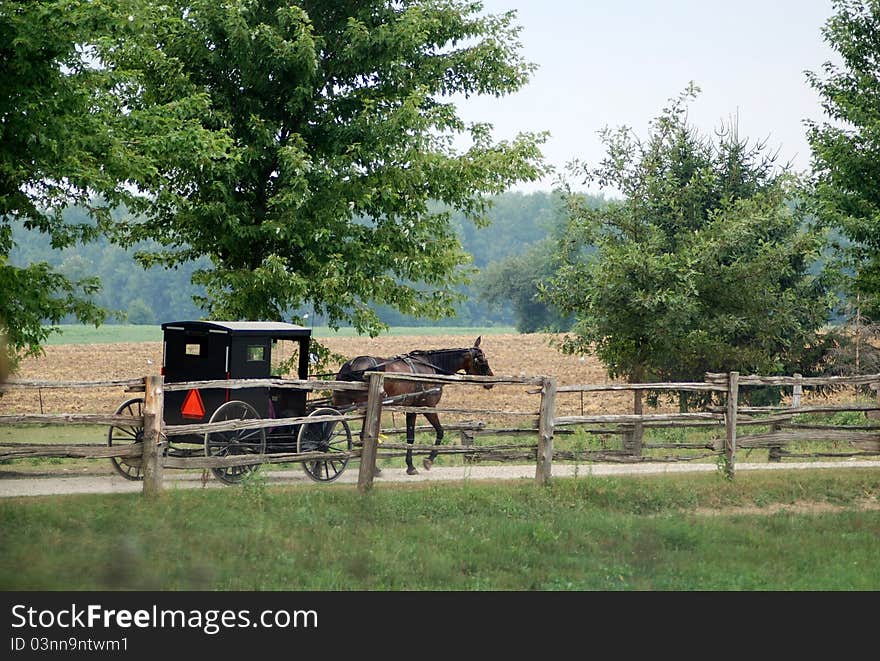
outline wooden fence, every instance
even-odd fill
[[[731,478],[735,472],[737,450],[767,449],[769,462],[796,457],[874,457],[880,455],[880,420],[873,424],[869,421],[880,418],[880,374],[849,377],[806,378],[799,375],[782,377],[742,376],[737,373],[707,374],[704,382],[670,383],[557,385],[554,377],[496,377],[419,375],[370,372],[366,383],[307,380],[232,380],[166,384],[159,375],[132,380],[80,382],[12,381],[2,389],[116,387],[144,393],[143,416],[96,414],[44,414],[0,415],[0,425],[135,425],[143,428],[143,443],[114,446],[86,444],[51,445],[15,442],[0,443],[0,461],[32,457],[123,458],[134,465],[140,460],[145,495],[152,497],[162,492],[164,469],[203,469],[272,463],[291,463],[341,457],[359,460],[358,489],[367,493],[372,487],[376,460],[406,453],[464,455],[467,461],[534,460],[536,483],[545,485],[551,478],[553,461],[600,462],[695,461],[713,457]],[[409,380],[437,386],[491,386],[524,388],[539,399],[534,411],[490,411],[483,409],[428,409],[443,414],[527,418],[528,425],[493,427],[478,419],[444,427],[461,432],[461,443],[440,445],[379,443],[380,435],[403,434],[404,429],[382,428],[383,412],[423,412],[427,409],[406,406],[384,398],[383,383],[387,379]],[[330,415],[240,420],[188,425],[164,425],[164,392],[192,388],[251,388],[255,386],[323,392],[341,389],[367,390],[368,400],[362,411]],[[255,429],[333,420],[362,423],[363,443],[356,442],[349,453],[335,454],[284,452],[230,456],[168,456],[166,451],[176,435],[206,434],[222,430]],[[557,415],[557,397],[576,392],[582,397],[610,391],[666,393],[687,392],[712,393],[723,405],[692,412],[677,412]],[[874,394],[871,402],[809,405],[803,404],[804,388],[870,387]],[[594,449],[554,449],[554,440],[577,430],[583,435],[620,436],[619,447]],[[645,430],[663,427],[708,429],[717,433],[706,440],[643,442]],[[743,389],[770,386],[792,391],[789,404],[757,407],[741,404]],[[798,422],[795,416],[835,414],[850,411],[865,418],[865,424]],[[477,444],[474,439],[494,435],[509,439],[525,436],[537,439],[532,445],[519,442]],[[793,451],[788,448],[814,442],[832,443],[832,449]],[[768,427],[766,432],[748,433],[757,425]]]

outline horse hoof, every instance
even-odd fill
[[[430,470],[433,464],[432,460],[426,458],[426,459],[423,460],[423,465],[425,469],[426,470]]]
[[[407,472],[408,475],[417,475],[418,473],[417,469],[416,469],[413,467],[409,467],[406,472]]]

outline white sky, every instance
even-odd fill
[[[641,138],[648,136],[649,122],[693,80],[703,91],[689,106],[689,121],[706,134],[737,116],[740,136],[752,143],[763,140],[797,171],[810,169],[810,152],[803,123],[804,119],[824,120],[819,97],[806,81],[805,70],[821,73],[824,61],[838,59],[822,37],[821,28],[834,11],[829,0],[484,0],[485,11],[493,14],[516,9],[524,58],[540,67],[520,92],[504,98],[474,98],[459,105],[464,120],[492,122],[496,139],[509,139],[522,131],[551,131],[543,150],[547,162],[560,170],[574,157],[595,164],[605,153],[597,132],[604,127],[630,126]],[[523,184],[515,190],[550,190],[554,179],[549,177],[537,184]]]

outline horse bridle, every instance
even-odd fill
[[[469,349],[471,356],[472,362],[477,373],[482,376],[487,376],[490,370],[489,364],[482,350],[478,347],[472,347]]]

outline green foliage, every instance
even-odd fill
[[[144,264],[176,265],[203,255],[211,264],[195,272],[193,281],[207,292],[200,302],[214,318],[278,319],[296,315],[306,305],[333,326],[348,323],[372,335],[383,328],[374,308],[385,304],[406,313],[436,319],[452,313],[456,286],[466,281],[468,261],[449,219],[453,209],[482,224],[489,204],[486,195],[498,194],[517,181],[534,179],[541,174],[539,146],[544,136],[524,134],[509,142],[493,143],[489,124],[466,125],[456,116],[454,94],[509,94],[525,84],[532,67],[521,59],[513,14],[482,16],[480,3],[417,0],[395,3],[374,0],[356,3],[176,0],[152,4],[140,19],[152,25],[149,35],[107,55],[116,69],[136,68],[140,85],[137,98],[146,107],[173,104],[182,91],[203,91],[202,129],[228,131],[235,144],[230,160],[176,159],[163,165],[149,189],[158,203],[142,209],[144,216],[117,228],[125,245],[151,237],[166,249],[138,254]],[[471,144],[461,153],[453,144],[460,137]],[[444,206],[432,211],[429,201]]]
[[[825,351],[818,332],[827,320],[831,304],[828,275],[814,272],[824,237],[801,218],[798,206],[786,203],[798,194],[792,177],[758,146],[739,138],[735,124],[719,134],[717,141],[699,134],[686,120],[687,101],[698,93],[693,85],[655,119],[649,139],[642,143],[628,128],[603,133],[608,156],[594,169],[575,162],[571,170],[604,187],[611,187],[624,197],[596,209],[584,203],[582,196],[569,192],[569,224],[559,243],[561,267],[542,295],[564,311],[576,314],[577,321],[561,347],[568,353],[595,352],[613,377],[628,377],[631,381],[652,380],[681,381],[701,380],[705,372],[737,370],[744,373],[810,373]]]
[[[491,305],[500,306],[508,303],[512,308],[518,332],[529,333],[550,330],[568,330],[571,324],[571,317],[562,315],[538,296],[541,283],[548,281],[555,272],[554,268],[556,245],[552,239],[547,238],[535,244],[523,254],[509,257],[501,261],[489,264],[481,273],[476,283],[481,298],[485,300]]]
[[[156,323],[155,315],[153,311],[145,301],[141,298],[135,298],[130,304],[128,308],[127,317],[129,323],[137,325],[151,325]]]
[[[719,476],[724,479],[732,482],[734,473],[730,462],[725,454],[719,454],[716,458],[716,469]]]
[[[92,277],[73,283],[44,263],[37,263],[21,268],[10,266],[5,256],[0,255],[0,290],[5,294],[0,300],[0,336],[4,336],[8,347],[9,370],[14,371],[21,357],[40,355],[42,344],[51,332],[57,332],[57,327],[48,326],[44,323],[57,324],[71,315],[83,323],[100,324],[104,318],[104,312],[87,299],[98,287],[97,279]]]
[[[237,494],[247,508],[262,512],[264,510],[267,498],[267,479],[264,473],[260,471],[253,471],[247,475],[241,484]]]
[[[202,312],[195,304],[192,298],[204,294],[204,289],[191,284],[192,272],[210,265],[206,257],[170,270],[158,265],[146,269],[138,268],[134,259],[134,252],[158,250],[160,246],[155,241],[148,241],[128,249],[110,243],[103,237],[89,243],[54,250],[40,233],[13,226],[14,247],[10,253],[10,260],[16,267],[44,261],[71,281],[97,275],[102,287],[91,296],[96,304],[114,314],[127,311],[134,301],[140,298],[154,313],[154,323],[176,320],[201,318]],[[472,256],[473,264],[488,274],[506,267],[501,263],[508,258],[515,260],[555,231],[564,221],[555,197],[543,192],[527,193],[507,192],[491,198],[492,206],[488,211],[489,227],[478,228],[460,213],[453,213],[451,220],[466,252]],[[508,301],[515,297],[501,290],[489,305],[481,298],[483,277],[478,275],[473,284],[462,285],[459,290],[464,300],[457,304],[455,317],[435,323],[439,326],[511,326],[522,321],[511,310]],[[402,313],[387,306],[374,306],[381,321],[393,327],[423,325],[425,320]],[[63,213],[66,222],[87,222],[85,209],[70,208]],[[322,324],[326,321],[308,308],[310,324]],[[553,268],[543,260],[532,267],[545,270]],[[125,211],[120,209],[114,213],[114,218],[124,217]],[[114,323],[117,318],[108,315],[107,322]],[[547,305],[536,302],[543,309]]]
[[[875,0],[832,0],[834,13],[821,31],[825,41],[839,57],[839,64],[826,62],[822,74],[807,72],[808,82],[822,97],[824,111],[830,121],[806,120],[813,159],[816,215],[839,230],[847,240],[837,246],[854,275],[851,285],[851,293],[860,295],[863,315],[880,320],[880,192],[876,183],[880,174],[880,83],[877,73],[880,62],[880,4]]]
[[[564,313],[540,296],[541,288],[552,278],[558,268],[555,238],[563,232],[566,222],[564,197],[555,192],[552,196],[547,195],[522,197],[518,199],[507,196],[504,201],[508,203],[492,210],[492,231],[484,234],[495,245],[494,252],[498,257],[484,267],[475,282],[474,290],[480,299],[497,309],[509,310],[519,332],[558,331],[569,330],[573,321],[572,315]],[[516,231],[523,232],[526,227],[538,231],[527,243],[515,250],[510,250],[509,239]],[[602,197],[582,196],[584,204],[595,209],[607,203]],[[514,226],[499,222],[499,215],[502,220],[511,217],[518,219]],[[510,208],[510,201],[519,202],[516,210]]]
[[[122,42],[142,35],[145,27],[133,20],[142,3],[129,0],[90,1],[86,0],[9,0],[0,7],[0,196],[0,284],[3,294],[0,312],[13,363],[23,355],[37,354],[47,334],[43,322],[56,323],[70,315],[83,323],[101,324],[106,314],[91,300],[98,287],[94,278],[70,279],[41,261],[17,268],[7,258],[13,246],[11,224],[15,221],[44,234],[54,249],[90,240],[112,222],[110,210],[122,204],[144,205],[150,197],[134,191],[147,192],[162,163],[175,159],[222,158],[227,144],[222,132],[206,131],[191,119],[207,108],[197,90],[177,94],[173,102],[163,105],[137,103],[120,93],[138,88],[137,76],[128,70],[112,67],[103,58]],[[68,222],[63,211],[75,203],[88,211],[87,221]]]
[[[100,324],[109,295],[98,290],[88,263],[77,259],[50,268],[48,259],[12,263],[12,223],[48,234],[53,249],[76,245],[109,230],[124,247],[139,251],[143,265],[174,266],[192,277],[200,302],[211,317],[280,318],[306,309],[334,326],[347,322],[373,334],[383,326],[375,311],[384,306],[432,320],[450,314],[470,271],[451,214],[483,225],[491,197],[515,182],[540,176],[540,135],[521,135],[510,142],[493,143],[489,124],[466,125],[456,116],[454,94],[507,94],[522,87],[533,67],[520,58],[514,15],[484,16],[480,4],[454,1],[387,3],[187,2],[55,0],[9,1],[0,8],[0,132],[0,267],[6,298],[3,313],[13,355],[38,352],[46,336],[41,323],[61,319]],[[174,292],[179,298],[193,289],[143,285],[130,269],[119,269],[106,287],[118,291]],[[18,268],[38,269],[45,295],[34,296],[31,288],[13,290],[34,275]],[[170,295],[165,301],[143,300],[155,312],[191,307]],[[73,204],[85,212],[64,216]],[[470,142],[460,153],[453,142]],[[67,274],[88,273],[82,281]]]

